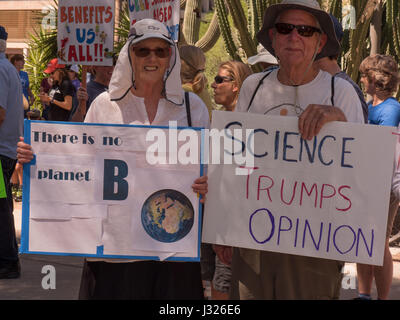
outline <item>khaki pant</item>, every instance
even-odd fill
[[[277,253],[247,249],[239,248],[234,248],[232,264],[232,274],[230,298],[243,300],[254,299],[276,299],[280,300],[289,299],[339,299],[341,285],[343,262],[331,260]]]
[[[387,239],[389,239],[391,235],[392,230],[395,218],[399,208],[399,199],[397,199],[395,195],[391,192],[390,197],[389,210],[388,214],[387,227],[387,231],[386,235]]]

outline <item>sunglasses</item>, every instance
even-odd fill
[[[312,37],[315,32],[322,33],[320,29],[312,26],[304,25],[297,25],[285,23],[277,23],[276,22],[275,27],[278,33],[286,35],[291,33],[294,29],[296,29],[299,35],[303,37]]]
[[[155,52],[153,53],[159,58],[167,58],[169,55],[170,49],[169,47],[165,48],[159,47],[155,49],[151,49],[144,47],[132,47],[132,49],[136,56],[139,57],[143,58],[149,56],[151,52]]]
[[[225,77],[217,75],[214,79],[215,83],[220,84],[224,82],[228,82],[233,81],[233,79],[228,77]]]

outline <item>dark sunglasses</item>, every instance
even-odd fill
[[[233,81],[233,79],[228,77],[225,77],[217,75],[214,79],[215,83],[220,84],[224,82],[228,82]]]
[[[305,37],[309,37],[313,36],[314,32],[322,33],[320,29],[312,26],[304,25],[297,25],[285,23],[277,23],[276,22],[275,27],[278,33],[286,35],[291,33],[294,29],[296,29],[299,35]]]
[[[155,49],[151,49],[144,47],[132,47],[132,49],[136,56],[139,57],[143,58],[148,56],[149,54],[150,56],[150,52],[154,52],[155,55],[159,58],[165,58],[169,56],[169,47],[165,48],[161,48],[161,47]]]

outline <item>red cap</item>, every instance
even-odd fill
[[[56,69],[60,69],[65,68],[65,65],[62,64],[58,64],[58,60],[56,57],[49,62],[47,67],[44,71],[44,73],[50,74],[54,72]]]

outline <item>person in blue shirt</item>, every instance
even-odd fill
[[[392,96],[397,90],[400,79],[399,76],[397,63],[393,57],[385,55],[376,54],[368,57],[362,61],[359,69],[361,73],[361,81],[364,87],[364,91],[368,94],[372,96],[372,100],[368,103],[368,123],[374,125],[393,126],[398,127],[400,120],[400,103]],[[390,199],[386,237],[383,266],[377,266],[357,264],[357,268],[359,299],[371,299],[371,290],[373,279],[375,279],[377,289],[378,299],[388,299],[393,276],[393,263],[391,253],[389,249],[389,239],[391,235],[394,219],[397,213],[399,206],[399,199],[391,192]]]
[[[18,278],[20,275],[20,268],[18,252],[18,248],[14,224],[13,209],[13,201],[11,193],[11,177],[17,162],[17,143],[19,138],[23,133],[23,118],[22,89],[17,70],[15,68],[6,57],[5,53],[6,49],[6,42],[8,35],[4,27],[0,26],[0,162],[2,169],[7,197],[5,198],[0,198],[0,279]]]
[[[369,112],[368,121],[371,124],[397,127],[400,121],[400,104],[393,96],[397,89],[399,81],[398,68],[397,63],[393,57],[377,54],[372,56],[367,57],[360,65],[361,79],[365,92],[372,96],[372,100],[368,103]]]
[[[11,57],[10,61],[14,66],[17,70],[19,74],[23,91],[23,93],[28,103],[29,104],[28,109],[26,109],[24,113],[24,117],[27,118],[26,114],[29,110],[31,105],[34,103],[35,98],[30,88],[29,77],[27,72],[23,71],[24,65],[25,63],[24,56],[20,54],[16,54]]]

